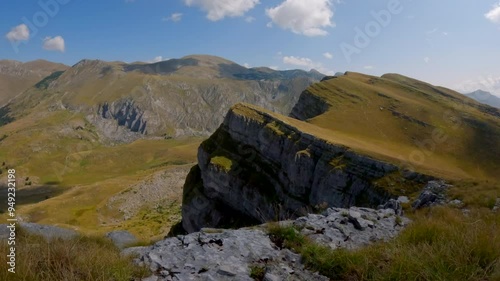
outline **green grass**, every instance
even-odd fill
[[[28,234],[22,230],[18,230],[16,238],[16,274],[7,271],[7,264],[8,246],[6,240],[1,241],[0,256],[0,280],[21,281],[21,280],[40,281],[64,280],[71,281],[90,280],[113,281],[129,281],[135,278],[142,278],[147,277],[151,274],[147,268],[135,266],[132,262],[131,257],[124,257],[120,255],[120,250],[114,246],[110,240],[102,237],[86,237],[82,236],[66,240],[60,239],[49,241],[39,236]]]
[[[253,265],[251,266],[250,267],[250,277],[257,281],[261,281],[264,280],[265,272],[266,274],[266,269],[264,266],[258,265]]]
[[[219,167],[220,167],[226,171],[230,171],[233,165],[233,164],[232,160],[226,157],[222,156],[216,156],[212,158],[211,157],[210,163]]]
[[[335,250],[315,243],[303,236],[293,227],[282,227],[272,224],[269,229],[270,236],[277,245],[289,248],[300,254],[307,268],[313,271],[317,271],[333,280],[374,280],[378,281],[393,280],[489,280],[500,280],[500,222],[500,214],[493,214],[490,210],[474,209],[468,217],[457,210],[442,207],[423,210],[411,216],[414,221],[395,239],[387,243],[378,243],[353,251],[343,250]]]

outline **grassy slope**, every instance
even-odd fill
[[[0,105],[4,105],[6,103],[12,98],[26,90],[41,80],[41,79],[55,71],[67,70],[68,66],[42,60],[38,60],[25,63],[14,68],[14,64],[19,62],[0,60],[0,67],[3,66],[7,68],[11,68],[15,74],[5,73],[0,73]],[[21,77],[16,74],[20,71],[25,74]]]
[[[452,179],[465,179],[498,180],[500,150],[500,119],[479,109],[476,102],[450,90],[430,85],[398,75],[386,75],[381,78],[354,73],[348,75],[316,84],[309,88],[309,92],[326,101],[330,106],[327,112],[308,120],[308,122],[328,130],[340,139],[339,141],[355,148],[359,145],[355,142],[351,142],[351,139],[364,141],[363,147],[358,147],[372,153],[380,153],[427,173]]]
[[[69,227],[76,228],[85,233],[101,232],[123,226],[127,229],[132,229],[134,225],[129,222],[117,223],[103,227],[102,222],[120,218],[120,213],[101,212],[109,198],[156,172],[170,167],[187,165],[196,161],[196,149],[202,139],[195,138],[176,140],[139,140],[133,143],[108,147],[99,144],[97,136],[92,126],[86,123],[83,117],[63,110],[46,113],[34,112],[14,122],[0,128],[0,134],[9,136],[0,142],[0,163],[7,162],[0,169],[4,170],[3,177],[7,167],[15,167],[17,172],[18,186],[17,199],[18,214],[33,222],[64,225]],[[179,196],[166,203],[172,210],[161,210],[165,213],[175,212],[179,207],[172,202],[180,202],[181,190]],[[147,220],[131,218],[147,226],[151,223],[156,225],[157,217]],[[148,239],[161,233],[143,232],[139,236]],[[165,223],[163,232],[168,231],[169,224]],[[78,125],[84,129],[75,129]],[[31,181],[31,185],[24,185]]]

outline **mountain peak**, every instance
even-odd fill
[[[193,54],[195,55],[190,55],[182,57],[181,60],[192,59],[196,60],[198,61],[200,65],[205,64],[217,65],[222,64],[237,64],[234,62],[221,57],[211,55],[199,54]]]
[[[500,108],[500,97],[499,97],[495,95],[490,92],[480,89],[479,89],[475,91],[464,95],[468,97],[469,97],[481,103],[489,105],[493,107]]]

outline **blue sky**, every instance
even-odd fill
[[[268,66],[279,69],[314,68],[326,73],[350,70],[376,75],[392,72],[399,73],[436,84],[465,91],[482,88],[500,95],[500,2],[495,0],[314,0],[93,0],[42,0],[38,1],[1,1],[0,6],[0,58],[27,61],[40,58],[72,65],[84,58],[132,62],[176,58],[191,54],[208,54],[221,56],[247,66]]]

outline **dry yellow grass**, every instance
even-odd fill
[[[118,280],[128,281],[147,277],[151,274],[148,269],[134,265],[131,258],[121,256],[119,249],[114,246],[109,239],[97,237],[86,237],[82,236],[66,240],[59,239],[48,241],[44,238],[39,236],[28,234],[21,230],[16,235],[16,263],[15,274],[7,271],[7,264],[8,246],[5,240],[0,241],[0,280],[18,281],[47,281],[62,280],[73,281],[90,280],[101,281]]]
[[[469,216],[465,216],[458,210],[443,208],[434,208],[421,211],[411,216],[414,220],[394,241],[379,243],[354,251],[340,250],[333,250],[325,246],[316,244],[299,234],[292,227],[284,228],[273,225],[270,229],[270,234],[285,245],[302,255],[303,261],[310,270],[317,271],[333,280],[347,280],[352,281],[371,280],[375,281],[404,280],[432,281],[437,280],[456,280],[471,281],[500,280],[500,214],[494,214],[488,210],[473,210]]]

